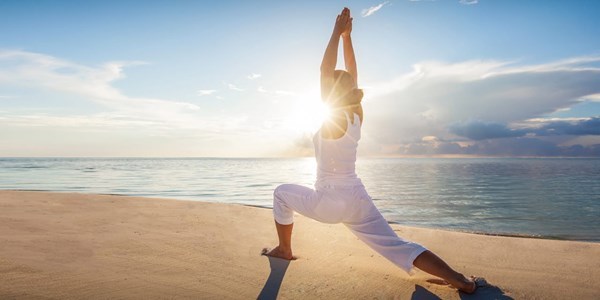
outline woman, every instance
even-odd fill
[[[291,239],[294,211],[324,223],[343,223],[362,241],[408,273],[412,275],[414,266],[428,273],[442,278],[461,291],[472,294],[477,287],[474,278],[468,279],[448,266],[445,262],[421,245],[404,240],[397,236],[378,210],[355,172],[356,151],[363,121],[363,113],[361,103],[363,92],[357,88],[357,68],[351,39],[352,19],[348,8],[344,8],[341,14],[337,16],[333,32],[325,52],[321,67],[321,97],[331,108],[331,118],[323,123],[320,129],[313,138],[317,163],[317,179],[314,190],[300,185],[284,184],[277,187],[274,192],[273,211],[280,245],[271,250],[263,249],[263,254],[290,260],[295,259],[291,247]],[[344,58],[346,70],[335,70],[340,37],[343,42]]]

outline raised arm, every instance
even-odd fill
[[[344,8],[341,14],[337,16],[334,28],[325,52],[320,69],[321,73],[321,96],[323,101],[327,100],[330,94],[334,84],[334,73],[337,62],[337,56],[340,37],[343,32],[347,31],[347,28],[350,21],[349,12],[348,8]]]
[[[357,66],[354,52],[351,37],[352,26],[352,22],[353,18],[351,18],[349,10],[345,10],[344,13],[347,13],[347,17],[349,18],[348,25],[345,31],[340,34],[343,40],[343,48],[345,65],[346,71],[348,71],[354,79],[355,83],[358,84]]]
[[[335,30],[335,27],[331,36],[324,55],[320,70],[321,72],[321,76],[320,80],[321,84],[321,96],[323,101],[327,100],[331,92],[334,82],[334,73],[335,67],[337,63],[337,55],[340,37],[340,33]]]

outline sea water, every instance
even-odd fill
[[[600,242],[600,158],[358,158],[357,172],[377,206],[388,221],[404,225],[507,235],[514,235]],[[244,204],[272,208],[272,193],[277,184],[292,183],[312,186],[316,176],[316,163],[314,158],[273,159],[255,158],[234,159],[230,158],[0,158],[0,189],[53,191],[147,196],[189,200]]]

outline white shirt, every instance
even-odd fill
[[[347,123],[346,133],[341,137],[337,139],[331,139],[323,138],[319,129],[313,138],[313,142],[315,149],[315,155],[317,163],[317,180],[315,186],[328,184],[341,185],[360,185],[362,184],[355,171],[355,166],[358,142],[361,136],[361,127],[359,115],[354,112],[354,123],[350,122],[349,115],[345,112]]]

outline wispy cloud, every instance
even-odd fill
[[[229,83],[228,85],[227,83],[227,87],[231,90],[238,91],[242,92],[240,91],[244,91],[244,89],[240,88],[233,84]]]
[[[78,115],[62,115],[58,116],[43,112],[31,113],[5,113],[0,124],[10,124],[10,126],[35,127],[62,127],[85,130],[92,129],[98,130],[103,129],[107,131],[118,129],[133,129],[137,132],[148,130],[155,132],[171,132],[181,130],[195,130],[202,129],[203,134],[221,134],[228,129],[237,129],[237,124],[246,120],[242,118],[234,116],[205,116],[201,118],[196,118],[194,122],[177,122],[173,121],[165,122],[165,120],[154,118],[138,117],[127,113],[115,111],[90,114]]]
[[[217,92],[217,90],[207,89],[203,90],[198,90],[198,96],[204,96],[211,95]]]
[[[253,80],[261,77],[262,76],[261,74],[253,73],[247,76],[247,78],[251,80]]]
[[[287,96],[296,95],[294,92],[281,90],[274,90],[275,94],[279,95],[283,95]]]
[[[170,100],[151,98],[132,97],[124,94],[112,85],[114,81],[124,78],[123,67],[144,64],[144,62],[110,62],[94,67],[78,64],[47,55],[38,53],[15,50],[0,51],[0,62],[4,63],[0,71],[0,84],[5,84],[30,88],[52,90],[65,93],[79,95],[84,99],[90,100],[112,109],[133,114],[168,120],[175,119],[180,119],[181,115],[191,113],[200,109],[197,105],[185,102]]]
[[[587,100],[595,102],[600,102],[600,94],[593,94],[595,95],[590,95],[585,97],[586,99]]]
[[[0,128],[14,134],[6,136],[8,145],[28,145],[27,147],[7,146],[0,149],[2,155],[68,155],[94,155],[98,154],[94,147],[90,148],[90,144],[114,143],[119,146],[108,155],[137,155],[147,152],[153,155],[165,155],[169,153],[176,155],[234,155],[240,149],[244,149],[244,144],[251,144],[250,140],[263,133],[262,128],[250,123],[244,113],[230,111],[224,114],[201,110],[197,105],[185,102],[153,98],[132,97],[123,93],[112,85],[114,81],[125,77],[122,67],[133,64],[126,62],[110,62],[97,66],[88,66],[67,61],[50,55],[21,51],[0,51],[0,86],[8,86],[14,88],[24,88],[30,91],[50,91],[66,95],[84,102],[92,102],[102,105],[105,109],[98,113],[50,113],[34,108],[3,111],[0,120]],[[54,148],[44,144],[39,136],[54,135],[61,132]],[[84,142],[80,139],[89,136],[91,132],[103,135],[97,141]],[[245,155],[260,153],[257,145]],[[140,148],[141,139],[148,147]]]
[[[372,15],[378,11],[383,7],[389,3],[389,1],[385,1],[385,2],[379,4],[362,10],[361,13],[362,17],[367,17]]]
[[[460,0],[459,3],[465,5],[473,5],[478,3],[478,0]]]
[[[263,88],[265,87],[259,86],[257,89],[258,92],[266,94],[278,95],[285,96],[291,96],[296,95],[294,92],[282,90],[267,90]]]
[[[63,115],[59,116],[46,113],[3,113],[0,119],[0,127],[3,133],[7,132],[13,134],[3,134],[3,142],[0,148],[0,155],[5,156],[224,156],[261,155],[264,150],[261,143],[255,143],[257,136],[270,144],[276,144],[276,140],[256,126],[248,123],[248,117],[243,115],[233,115],[209,114],[194,118],[194,122],[186,122],[166,121],[154,118],[140,118],[130,114],[113,112],[78,115]]]
[[[449,141],[424,141],[401,145],[392,153],[406,155],[416,155],[420,156],[427,155],[452,155],[499,156],[579,156],[587,157],[594,156],[600,156],[600,143],[584,145],[578,144],[563,144],[543,139],[527,137],[518,137],[514,138],[503,138],[487,140],[483,140],[472,143],[466,144]]]
[[[548,118],[549,113],[567,109],[583,101],[600,101],[600,56],[587,56],[536,64],[525,64],[514,61],[474,60],[451,63],[435,61],[425,61],[414,65],[413,70],[388,81],[368,84],[372,87],[365,90],[365,110],[369,116],[369,122],[365,123],[361,149],[378,154],[383,150],[399,154],[552,155],[600,155],[600,118],[590,115],[567,119]],[[108,110],[100,113],[65,116],[45,113],[24,113],[20,111],[1,111],[0,128],[19,130],[15,137],[32,136],[27,141],[39,146],[32,134],[40,135],[49,132],[47,128],[63,128],[66,132],[107,132],[143,136],[160,135],[165,137],[164,143],[169,145],[174,136],[202,136],[202,142],[193,145],[193,149],[214,149],[214,155],[218,155],[223,148],[240,149],[258,138],[276,143],[280,140],[284,122],[272,116],[279,116],[283,121],[290,104],[278,105],[264,101],[264,98],[298,101],[310,98],[280,89],[265,87],[247,87],[265,95],[257,98],[258,108],[252,112],[232,109],[224,113],[204,110],[192,103],[163,99],[130,96],[115,87],[114,82],[125,78],[125,68],[141,62],[109,62],[96,66],[82,65],[44,54],[21,51],[0,51],[0,85],[31,90],[52,91],[103,105]],[[218,99],[221,93],[207,89],[198,91],[199,96],[204,91]],[[244,90],[223,81],[223,89]],[[254,153],[259,153],[261,145],[257,145]],[[235,150],[241,156],[247,150]],[[178,144],[189,150],[191,145]],[[318,88],[314,96],[318,100]],[[78,143],[74,138],[69,143]]]

